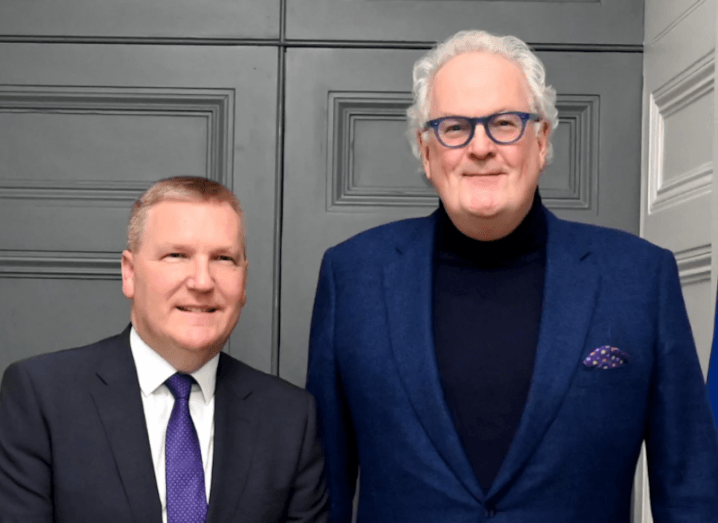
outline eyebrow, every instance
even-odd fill
[[[158,251],[194,251],[196,250],[193,244],[171,243],[161,243],[156,246]],[[242,253],[241,247],[233,247],[224,245],[210,250],[210,254],[224,254],[241,257]]]

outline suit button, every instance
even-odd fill
[[[493,518],[496,514],[496,512],[494,508],[492,507],[486,507],[485,510],[485,514],[486,518]]]

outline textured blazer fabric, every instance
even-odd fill
[[[560,220],[546,210],[548,226],[545,285],[531,389],[513,442],[490,490],[482,491],[464,452],[445,401],[434,354],[432,323],[432,256],[436,215],[388,224],[360,234],[326,252],[320,270],[311,331],[307,389],[316,396],[326,457],[333,523],[349,523],[357,477],[361,468],[358,511],[359,523],[407,521],[415,523],[500,521],[504,523],[629,523],[634,473],[642,443],[646,443],[653,515],[656,523],[715,523],[718,512],[718,440],[682,296],[673,254],[627,233]]]

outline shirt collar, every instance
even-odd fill
[[[156,391],[170,377],[178,371],[154,350],[144,342],[133,326],[130,335],[130,345],[137,372],[139,384],[144,396],[148,396]],[[214,396],[217,370],[219,357],[219,353],[191,375],[201,389],[205,404]]]

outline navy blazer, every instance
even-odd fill
[[[129,344],[129,327],[122,334],[85,347],[43,355],[11,365],[5,372],[0,391],[0,523],[161,523],[161,508],[137,375]],[[327,521],[327,496],[323,473],[324,463],[316,432],[315,405],[310,394],[281,380],[258,371],[221,352],[218,367],[215,394],[214,459],[207,522],[261,523],[291,521]]]
[[[629,523],[634,473],[642,442],[646,441],[653,516],[656,523],[709,523],[718,518],[718,440],[682,296],[673,254],[627,233],[560,220],[546,209],[548,229],[545,285],[533,376],[528,399],[514,440],[489,492],[482,491],[463,449],[443,395],[434,349],[432,326],[432,260],[436,215],[391,223],[360,234],[327,251],[322,262],[312,320],[307,388],[316,396],[326,459],[333,523],[349,523],[357,473],[360,467],[358,522],[471,523],[488,520],[510,523]],[[631,357],[626,366],[608,370],[589,368],[581,363],[593,349],[606,345],[619,348]]]

